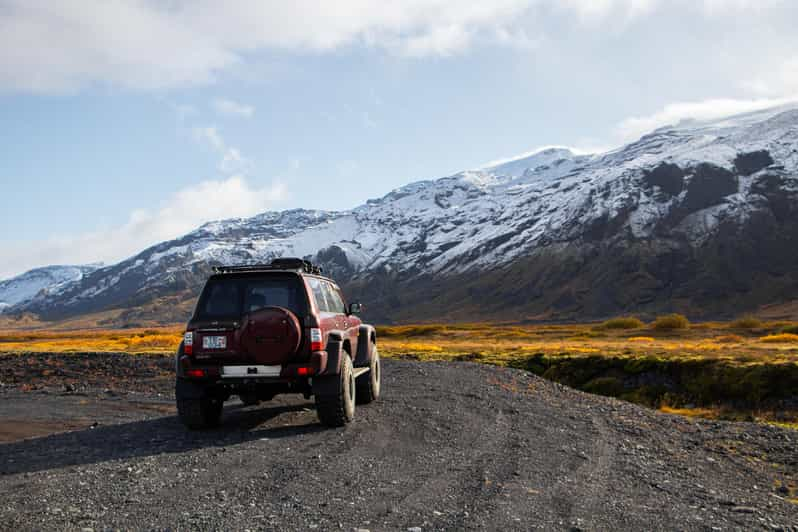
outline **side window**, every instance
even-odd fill
[[[336,286],[332,284],[332,291],[335,296],[338,307],[340,310],[339,312],[346,314],[347,310],[346,308],[346,304],[344,300],[340,289]]]
[[[325,296],[325,292],[323,288],[323,284],[320,280],[313,278],[309,278],[308,282],[311,288],[317,308],[322,312],[330,312],[328,303]]]
[[[345,313],[344,304],[337,290],[333,286],[333,285],[327,282],[323,282],[324,289],[327,300],[330,305],[330,311],[337,313]]]

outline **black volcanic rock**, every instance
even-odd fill
[[[735,168],[739,174],[746,176],[753,174],[773,164],[775,162],[767,150],[758,150],[752,152],[739,154],[734,161]]]
[[[684,187],[684,180],[685,172],[678,166],[671,163],[664,162],[651,170],[644,172],[644,183],[650,187],[656,186],[669,196],[675,196],[681,193]]]

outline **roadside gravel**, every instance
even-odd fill
[[[582,393],[516,370],[466,363],[430,363],[384,360],[384,395],[379,402],[358,408],[355,423],[341,429],[322,429],[310,401],[286,395],[255,408],[229,402],[221,429],[190,433],[175,419],[168,374],[171,361],[162,357],[38,355],[32,371],[20,371],[25,358],[0,357],[0,502],[0,522],[6,530],[128,529],[399,530],[798,530],[798,504],[789,501],[798,478],[798,431],[754,424],[705,421],[666,415],[620,401]],[[103,379],[105,370],[130,377]]]

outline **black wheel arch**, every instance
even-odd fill
[[[369,367],[371,362],[372,346],[376,344],[376,332],[373,326],[364,324],[359,327],[358,333],[357,352],[354,361],[354,367]],[[362,340],[366,338],[366,342]]]

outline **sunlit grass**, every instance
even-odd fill
[[[171,327],[154,329],[103,330],[54,332],[50,331],[37,331],[33,332],[15,331],[0,332],[0,352],[116,352],[139,353],[171,353],[175,351],[181,340],[182,329]]]
[[[694,324],[688,329],[657,329],[650,326],[646,329],[599,328],[594,324],[509,326],[481,323],[458,325],[438,325],[379,327],[377,333],[382,353],[387,356],[400,355],[412,355],[422,358],[434,355],[435,360],[457,359],[465,355],[477,354],[503,364],[520,356],[539,353],[549,356],[585,356],[598,354],[609,357],[655,357],[665,359],[718,359],[742,364],[798,362],[798,345],[793,345],[792,335],[776,334],[761,339],[758,335],[729,334],[729,323],[712,322],[704,324]],[[762,329],[780,330],[785,325],[762,322]]]
[[[759,339],[761,342],[772,343],[798,343],[798,334],[784,333],[776,334],[765,336]]]

